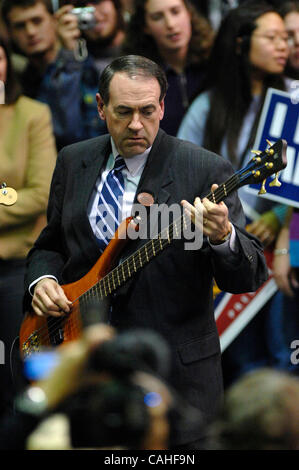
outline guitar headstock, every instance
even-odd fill
[[[284,139],[279,139],[273,146],[268,140],[267,143],[271,146],[262,152],[258,151],[252,151],[255,155],[245,167],[237,173],[239,177],[239,182],[238,186],[240,187],[247,184],[256,184],[262,181],[262,187],[258,194],[263,194],[266,192],[265,187],[266,178],[274,174],[276,175],[273,181],[269,185],[278,187],[282,184],[278,181],[278,173],[287,166],[287,159],[286,155],[287,143]]]
[[[0,193],[0,204],[7,205],[7,206],[12,205],[17,201],[17,192],[12,188],[6,187],[6,184],[4,183],[1,184]]]

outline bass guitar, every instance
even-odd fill
[[[183,214],[153,239],[148,241],[134,253],[121,263],[116,265],[118,259],[127,240],[126,234],[129,224],[133,221],[131,216],[121,223],[113,238],[110,242],[101,256],[91,270],[79,280],[62,286],[67,297],[72,303],[71,312],[65,316],[59,318],[38,316],[32,311],[26,312],[20,331],[20,350],[23,357],[38,351],[43,347],[51,347],[77,339],[80,335],[82,330],[82,319],[86,305],[93,301],[103,301],[154,258],[171,244],[177,233],[184,225],[187,215]],[[212,202],[219,203],[228,195],[242,186],[262,182],[260,193],[265,193],[265,182],[268,177],[275,174],[275,178],[269,183],[272,187],[282,185],[278,180],[278,172],[286,167],[287,163],[286,152],[287,145],[286,141],[281,139],[264,151],[252,151],[256,154],[245,167],[237,172],[215,190],[206,196]]]

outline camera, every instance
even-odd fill
[[[78,28],[81,30],[88,30],[93,28],[96,24],[96,20],[94,15],[95,9],[94,7],[78,7],[71,10],[71,13],[77,16],[78,22]]]

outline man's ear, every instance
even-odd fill
[[[98,92],[96,95],[97,107],[99,115],[102,120],[106,120],[106,116],[104,106],[105,108],[104,102],[100,94]]]
[[[160,120],[162,120],[164,116],[165,107],[164,104],[164,97],[160,103]]]

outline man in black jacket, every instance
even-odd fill
[[[162,212],[173,206],[183,207],[191,220],[202,229],[203,239],[200,249],[187,249],[186,240],[167,231],[163,241],[156,236],[157,243],[149,254],[149,240],[139,239],[131,240],[122,252],[122,260],[138,252],[127,272],[130,281],[115,289],[116,279],[109,286],[107,294],[112,291],[109,322],[120,330],[137,327],[154,329],[167,339],[172,355],[172,369],[169,380],[209,420],[214,416],[222,391],[222,380],[219,341],[214,317],[212,288],[214,277],[220,289],[234,293],[254,291],[267,279],[267,270],[261,245],[257,239],[246,232],[242,208],[236,192],[228,195],[224,202],[217,203],[205,198],[213,184],[220,184],[232,175],[232,165],[221,157],[189,143],[167,135],[158,127],[164,112],[164,101],[167,85],[164,73],[154,62],[139,56],[124,56],[112,62],[102,74],[97,102],[100,118],[105,120],[110,134],[66,147],[60,152],[53,178],[49,203],[48,224],[29,253],[26,287],[34,297],[26,296],[27,307],[31,304],[36,315],[58,317],[71,311],[71,304],[60,285],[79,280],[90,270],[100,256],[97,210],[104,187],[117,155],[121,155],[126,163],[123,169],[124,194],[120,204],[123,218],[132,211],[132,202],[158,205]],[[193,442],[203,436],[186,431],[178,437],[177,445]],[[137,266],[137,257],[141,252],[144,256]]]

